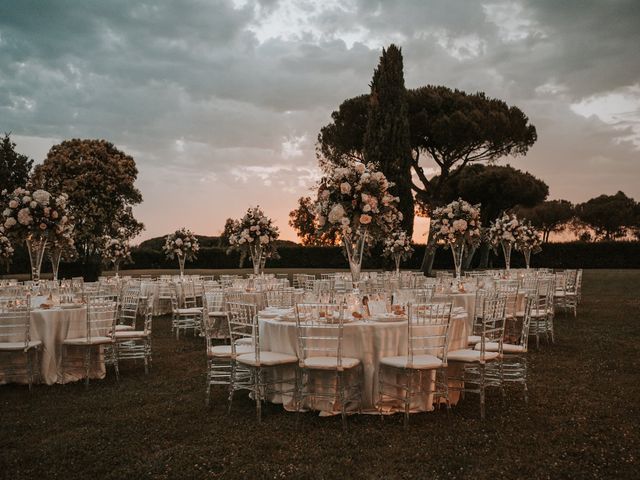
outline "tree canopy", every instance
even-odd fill
[[[142,195],[134,185],[138,172],[133,158],[118,149],[112,144],[104,140],[92,140],[72,139],[52,147],[43,163],[35,168],[32,181],[35,186],[45,189],[53,193],[64,192],[69,195],[69,208],[75,219],[75,236],[77,248],[85,260],[99,249],[100,240],[105,236],[121,236],[129,240],[143,230],[143,225],[134,218],[132,207],[142,201]]]
[[[508,165],[503,166],[475,164],[467,167],[459,174],[452,175],[447,182],[442,185],[439,200],[446,203],[461,197],[473,204],[479,203],[482,205],[481,212],[481,219],[484,225],[497,218],[502,212],[512,209],[517,206],[532,207],[544,201],[548,194],[549,190],[546,183],[527,172],[523,172]],[[439,178],[435,176],[434,181],[438,182]]]
[[[10,140],[10,134],[5,133],[4,137],[0,141],[0,192],[6,189],[9,193],[19,187],[25,187],[30,175],[33,164],[33,160],[22,154],[15,151],[16,144]]]
[[[315,202],[309,197],[300,197],[298,201],[298,208],[290,212],[289,217],[289,225],[295,229],[303,245],[310,245],[314,246],[325,245],[337,245],[337,237],[335,232],[319,232],[315,211]]]
[[[576,215],[579,220],[593,229],[597,240],[611,240],[624,237],[632,231],[637,228],[640,221],[640,206],[634,199],[627,196],[620,190],[614,195],[601,195],[576,206]]]
[[[541,203],[530,208],[519,207],[515,210],[517,214],[531,221],[532,225],[539,229],[543,232],[543,241],[548,243],[550,233],[560,231],[575,217],[575,212],[573,204],[566,200],[549,200]]]
[[[492,161],[507,155],[524,155],[537,139],[536,129],[521,110],[514,106],[509,106],[502,100],[489,98],[482,92],[471,94],[441,86],[426,86],[407,90],[409,117],[410,145],[413,153],[411,163],[412,171],[417,179],[412,185],[419,206],[427,210],[440,196],[440,189],[448,180],[449,176],[459,175],[468,164]],[[367,127],[369,95],[361,95],[345,100],[332,115],[332,122],[322,128],[318,137],[317,153],[322,167],[325,171],[332,166],[344,166],[349,159],[364,160],[364,137]],[[429,178],[426,170],[435,167],[437,179]],[[431,160],[432,164],[424,163]]]
[[[399,210],[403,213],[402,227],[410,236],[413,232],[414,204],[411,187],[411,154],[408,113],[407,96],[403,73],[403,60],[401,50],[393,44],[387,49],[383,49],[378,67],[374,71],[369,98],[367,116],[367,125],[364,137],[364,155],[366,162],[375,165],[389,181],[395,183],[390,192],[399,197]]]

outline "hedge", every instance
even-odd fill
[[[640,268],[640,242],[569,242],[544,244],[541,253],[532,256],[532,267],[565,268],[600,268],[621,269]],[[279,248],[280,259],[269,260],[267,264],[268,268],[315,268],[346,269],[348,265],[341,247],[312,247],[297,246]],[[201,249],[196,260],[192,262],[187,262],[187,268],[204,269],[238,269],[240,257],[238,251],[227,255],[224,248],[211,247]],[[133,263],[121,266],[121,270],[134,269],[177,269],[177,260],[167,260],[161,251],[145,248],[132,250]],[[101,272],[101,265],[95,262],[87,265],[77,263],[61,264],[60,269],[61,278],[84,275],[87,280],[96,278]],[[365,257],[363,269],[392,269],[392,261],[381,255],[381,246],[372,249],[371,256]],[[28,256],[23,248],[17,248],[11,267],[11,273],[29,273]],[[453,269],[452,254],[447,250],[438,249],[434,261],[434,269]],[[403,268],[419,269],[424,252],[425,245],[416,245],[414,254],[408,262],[403,263]],[[502,255],[491,252],[488,266],[498,268],[505,267]],[[511,266],[515,268],[524,267],[524,259],[521,253],[513,250]],[[478,267],[480,254],[476,253],[471,264],[472,269]],[[51,272],[49,263],[45,258],[42,271]],[[245,268],[251,266],[248,258],[244,263]]]

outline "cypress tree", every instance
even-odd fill
[[[364,156],[366,161],[377,165],[389,181],[394,182],[393,193],[400,198],[399,208],[403,215],[402,227],[410,236],[413,232],[414,212],[414,202],[411,187],[411,153],[407,94],[404,82],[402,53],[400,48],[393,44],[383,50],[379,65],[374,71],[369,99],[367,127],[364,139]]]

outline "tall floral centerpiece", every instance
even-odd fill
[[[104,237],[104,245],[102,249],[102,258],[107,263],[112,263],[114,268],[115,277],[119,277],[119,267],[122,262],[131,262],[131,256],[130,247],[127,241],[123,238]]]
[[[248,209],[245,215],[239,220],[234,222],[229,239],[230,249],[243,250],[248,250],[252,260],[255,275],[259,275],[268,257],[273,254],[274,248],[273,242],[279,237],[279,231],[270,218],[266,216],[260,207],[256,206]]]
[[[199,250],[199,242],[193,233],[189,230],[185,228],[182,228],[165,237],[165,242],[163,249],[167,258],[172,259],[177,258],[179,263],[180,272],[180,276],[184,277],[185,261],[191,261],[195,259]]]
[[[384,245],[383,256],[394,258],[396,275],[399,275],[400,269],[400,264],[402,260],[407,260],[410,258],[414,251],[410,238],[405,231],[396,231],[384,240]]]
[[[41,268],[47,243],[52,240],[56,234],[60,234],[69,220],[66,209],[67,199],[67,194],[53,195],[43,189],[32,192],[23,188],[18,188],[10,193],[3,191],[2,196],[5,207],[2,213],[3,226],[7,236],[18,241],[24,241],[28,250],[31,266],[31,276],[33,281],[39,281]]]
[[[382,172],[376,171],[373,166],[354,161],[347,166],[333,169],[330,174],[321,179],[316,202],[316,215],[319,232],[336,232],[340,237],[348,259],[353,283],[356,288],[359,281],[362,262],[366,244],[371,245],[383,239],[396,229],[403,217],[397,208],[399,198],[392,195],[388,190],[392,185]]]
[[[53,280],[58,281],[59,264],[62,259],[71,260],[75,258],[77,254],[75,247],[75,242],[73,236],[74,225],[71,220],[64,226],[63,231],[53,236],[52,240],[50,240],[48,251],[48,257],[52,266]]]
[[[478,245],[481,239],[480,205],[473,205],[460,198],[445,206],[437,208],[433,211],[431,219],[431,228],[434,232],[433,236],[437,244],[439,244],[451,249],[454,261],[456,277],[459,281],[461,277],[462,261],[466,247],[472,247]]]
[[[4,264],[7,271],[8,271],[11,260],[14,253],[14,249],[11,242],[8,237],[4,233],[4,227],[0,225],[0,261]]]
[[[492,222],[488,232],[488,239],[495,249],[499,244],[502,249],[505,261],[506,270],[509,271],[510,267],[511,252],[516,239],[517,232],[520,225],[520,221],[516,215],[503,213],[503,215]]]
[[[523,253],[525,260],[526,268],[529,269],[530,265],[531,254],[540,252],[541,250],[542,241],[539,232],[533,227],[529,221],[522,221],[516,231],[515,249]]]

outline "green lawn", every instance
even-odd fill
[[[255,422],[254,405],[247,396],[238,393],[231,416],[226,414],[226,392],[214,391],[212,408],[204,408],[204,348],[202,339],[186,338],[178,342],[171,336],[166,316],[154,323],[154,368],[146,377],[141,366],[123,366],[120,385],[111,374],[106,380],[93,382],[87,391],[81,384],[36,387],[31,394],[21,386],[0,386],[0,478],[101,478],[558,478],[638,478],[640,443],[640,351],[640,271],[585,271],[583,297],[577,319],[559,316],[556,323],[556,343],[530,352],[530,402],[525,404],[518,389],[509,390],[505,401],[494,391],[487,398],[487,420],[480,422],[477,397],[470,395],[447,416],[445,410],[412,416],[409,428],[403,428],[402,417],[351,416],[345,433],[338,418],[320,418],[313,414],[304,414],[296,428],[295,416],[276,405],[266,406],[262,425]]]

